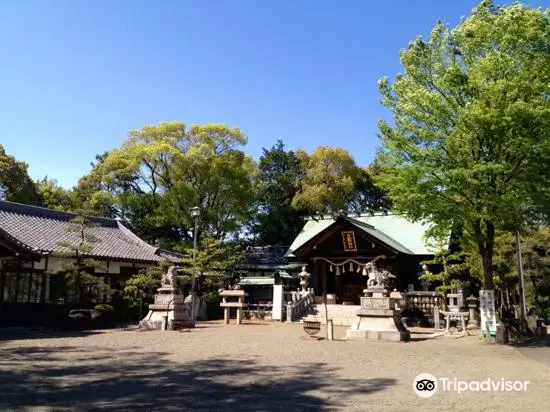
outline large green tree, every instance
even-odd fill
[[[57,180],[45,177],[41,180],[37,181],[36,184],[42,206],[50,209],[67,212],[72,212],[78,209],[77,201],[72,190],[68,190],[58,185]]]
[[[549,211],[550,175],[550,113],[550,10],[543,11],[518,4],[507,7],[495,7],[491,1],[483,1],[457,27],[450,29],[437,22],[428,41],[419,37],[400,53],[404,71],[392,81],[384,77],[379,84],[383,104],[393,112],[393,123],[379,122],[382,146],[377,159],[377,182],[389,195],[395,208],[416,220],[428,220],[449,226],[454,222],[474,241],[483,265],[483,284],[485,288],[493,288],[493,261],[495,234],[498,229],[509,230],[538,219]]]
[[[295,208],[312,213],[335,213],[346,210],[356,193],[356,184],[359,178],[360,170],[349,152],[341,148],[335,147],[323,146],[318,148],[310,155],[301,149],[296,153],[300,160],[303,171],[303,176],[299,190],[293,198],[292,204]]]
[[[373,179],[374,168],[362,168],[357,165],[352,155],[343,148],[326,146],[321,146],[309,154],[302,150],[298,150],[296,154],[300,162],[301,168],[299,189],[292,200],[292,206],[301,211],[311,213],[332,214],[342,212],[366,212],[388,209],[388,202],[382,190],[374,184]]]
[[[550,316],[550,227],[538,227],[524,232],[521,237],[521,250],[525,282],[526,306],[529,311],[545,317]],[[501,290],[501,306],[519,306],[521,293],[517,248],[517,239],[515,235],[510,233],[498,233],[495,244],[495,283]]]
[[[118,203],[119,213],[130,221],[137,232],[149,241],[161,243],[168,247],[183,240],[192,241],[194,222],[189,213],[189,207],[198,206],[201,210],[198,233],[199,237],[203,234],[219,239],[223,238],[237,231],[249,218],[253,196],[252,184],[256,165],[239,147],[246,144],[247,138],[240,130],[217,124],[185,126],[182,122],[167,122],[156,125],[148,125],[139,130],[132,130],[127,141],[119,148],[112,151],[101,160],[92,172],[94,183],[113,196]]]
[[[4,148],[0,143],[0,199],[27,204],[40,204],[40,198],[35,184],[28,174],[28,166],[26,163],[19,161],[12,156],[6,153]]]
[[[292,200],[299,189],[302,172],[300,161],[293,151],[286,151],[282,140],[278,140],[276,144],[268,150],[264,148],[263,153],[259,160],[257,183],[257,210],[252,229],[255,241],[265,245],[290,245],[303,226],[302,214],[292,206]]]
[[[351,200],[348,204],[348,211],[357,213],[386,210],[390,209],[391,204],[382,189],[375,184],[373,176],[375,175],[376,171],[375,166],[364,168],[359,168],[359,172],[355,184],[355,192]]]
[[[186,248],[180,251],[187,255],[182,260],[182,266],[180,272],[181,276],[181,280],[190,285],[192,281],[194,270],[196,283],[195,290],[201,292],[216,290],[224,284],[231,283],[238,275],[236,272],[238,265],[243,262],[243,257],[241,245],[237,242],[229,241],[229,242],[204,236],[201,240],[197,248],[195,259],[193,259],[193,248]]]

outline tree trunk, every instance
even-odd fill
[[[489,290],[494,289],[493,276],[493,264],[492,255],[485,251],[482,257],[484,273],[483,281],[483,285],[484,289]]]
[[[540,307],[540,299],[539,288],[537,282],[531,274],[529,278],[533,287],[532,299],[533,301],[532,303],[533,307],[538,308]]]
[[[485,221],[485,234],[482,233],[481,221],[474,222],[474,232],[476,237],[476,241],[481,258],[484,272],[483,281],[483,288],[486,290],[490,290],[494,289],[493,276],[493,257],[494,249],[495,229],[494,224],[490,221]]]

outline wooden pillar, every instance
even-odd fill
[[[336,303],[342,303],[343,299],[343,291],[344,289],[343,284],[344,282],[344,278],[348,272],[347,270],[346,273],[341,273],[340,276],[335,276],[335,285],[336,299]]]
[[[321,275],[322,291],[323,301],[326,305],[327,299],[327,274],[326,265],[322,263],[321,264]]]
[[[17,259],[16,267],[15,268],[16,272],[14,294],[14,303],[18,303],[19,301],[19,297],[21,282],[21,271],[22,273],[21,266],[21,260]]]
[[[49,293],[48,280],[49,275],[48,273],[49,255],[46,255],[45,259],[44,270],[42,275],[41,288],[40,295],[41,293],[40,299],[40,303],[43,304],[46,302],[49,297],[45,294],[47,294],[47,288]]]
[[[34,270],[35,266],[35,261],[33,258],[31,265],[31,273],[27,273],[26,276],[28,280],[28,286],[27,303],[31,303],[31,293],[33,286],[35,277],[36,277]]]
[[[5,277],[4,262],[2,261],[0,261],[0,306],[3,302],[4,298],[5,281]]]

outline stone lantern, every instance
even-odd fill
[[[300,292],[304,294],[308,292],[308,288],[309,282],[310,273],[308,273],[306,269],[306,265],[302,267],[302,272],[299,273],[300,281],[300,285],[302,289]]]
[[[476,318],[476,310],[478,306],[478,302],[479,300],[473,295],[471,295],[465,300],[469,303],[467,304],[469,311],[469,318],[467,328],[470,329],[474,329],[479,327],[479,325]]]

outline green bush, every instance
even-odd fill
[[[114,307],[108,304],[99,304],[94,307],[95,310],[103,312],[114,312]]]
[[[550,307],[545,307],[547,308],[540,308],[538,311],[538,318],[543,319],[550,319]]]
[[[207,315],[209,320],[215,320],[223,318],[223,311],[221,307],[220,308],[221,298],[218,292],[210,292],[205,296],[207,307]]]

